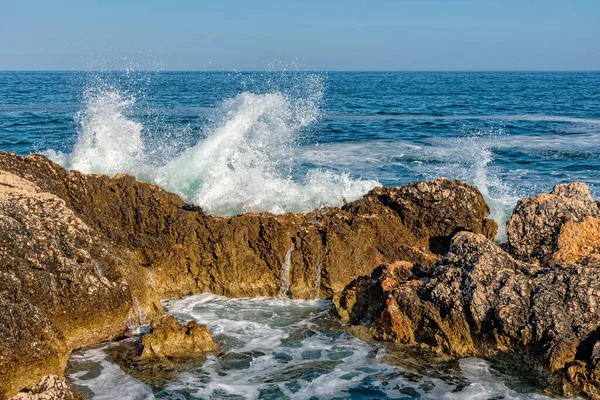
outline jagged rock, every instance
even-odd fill
[[[358,201],[346,204],[343,208],[327,208],[304,214],[249,214],[232,217],[212,217],[185,203],[177,196],[128,175],[107,176],[68,171],[39,154],[25,157],[0,152],[0,273],[7,277],[0,282],[0,304],[12,312],[0,315],[0,387],[9,397],[22,388],[33,386],[41,376],[62,372],[70,350],[115,336],[129,324],[138,324],[162,312],[157,299],[178,297],[192,293],[210,292],[233,297],[287,295],[294,298],[336,298],[350,282],[362,275],[370,275],[376,265],[402,260],[412,262],[424,268],[434,265],[456,231],[479,232],[492,239],[496,229],[495,223],[485,218],[489,211],[478,189],[461,182],[442,179],[395,188],[377,188]]]
[[[375,188],[362,199],[344,206],[345,210],[366,214],[373,212],[379,208],[374,204],[378,203],[396,212],[400,217],[405,228],[417,237],[427,237],[429,241],[429,247],[434,254],[444,255],[448,250],[452,235],[460,231],[467,231],[483,234],[490,239],[494,237],[498,227],[495,221],[486,218],[490,211],[480,192],[464,182],[450,180],[443,178],[427,182],[418,182],[397,188],[383,187]]]
[[[173,318],[169,316],[165,316],[151,322],[150,333],[143,336],[142,341],[143,347],[142,359],[190,358],[204,355],[208,352],[216,351],[216,346],[208,330],[206,325],[201,325],[194,321],[190,321],[185,325],[181,325]]]
[[[356,277],[371,273],[377,258],[387,263],[402,259],[430,265],[436,262],[437,254],[455,231],[466,230],[486,234],[491,238],[495,233],[495,222],[485,219],[489,210],[478,190],[461,182],[444,179],[396,188],[375,190],[357,202],[349,203],[342,209],[333,208],[297,215],[250,214],[227,218],[214,218],[189,208],[181,199],[158,188],[125,175],[111,179],[105,176],[84,175],[76,171],[67,171],[42,156],[20,157],[8,154],[0,154],[0,168],[31,180],[47,191],[65,200],[66,204],[85,222],[96,229],[110,241],[135,253],[152,278],[150,284],[159,297],[174,297],[205,291],[230,296],[278,295],[280,290],[282,266],[290,252],[289,295],[296,298],[330,297],[339,292]]]
[[[580,249],[584,258],[589,256],[590,248],[598,247],[598,235],[593,234],[598,231],[594,226],[595,222],[585,217],[600,218],[600,210],[596,202],[592,199],[589,188],[583,183],[574,182],[555,186],[550,194],[540,194],[534,197],[520,200],[507,224],[508,250],[516,257],[525,261],[537,260],[542,263],[565,262],[577,262],[581,261],[576,252]],[[581,233],[576,239],[573,235],[578,229]],[[558,240],[563,229],[567,229],[562,235],[562,240]],[[582,224],[584,226],[576,227],[572,224]],[[557,259],[552,257],[558,252]]]
[[[70,387],[66,379],[53,375],[49,375],[42,378],[32,390],[28,392],[22,392],[13,397],[11,400],[83,400],[84,397],[81,393],[73,392]]]
[[[355,324],[360,323],[371,323],[380,317],[384,307],[382,300],[385,296],[397,283],[409,279],[412,275],[413,263],[403,261],[399,261],[386,265],[381,265],[373,271],[371,276],[362,276],[356,279],[347,286],[339,297],[334,299],[337,311],[340,318],[343,323]]]
[[[364,293],[378,294],[368,298],[369,309],[382,310],[378,317],[366,312],[363,319],[352,310],[344,309],[341,314],[354,314],[353,324],[373,322],[372,331],[376,338],[429,347],[458,357],[475,356],[511,360],[552,390],[568,395],[585,394],[589,396],[600,388],[595,373],[595,364],[600,348],[594,346],[600,338],[600,264],[591,262],[584,265],[562,264],[552,268],[543,268],[516,260],[498,246],[481,235],[461,231],[453,238],[450,251],[423,279],[395,278],[393,272],[375,273],[368,281],[379,288],[361,288]]]
[[[0,170],[0,306],[3,311],[0,316],[0,388],[9,396],[24,387],[31,387],[44,375],[63,372],[70,350],[111,338],[124,329],[133,303],[132,298],[133,292],[145,299],[143,290],[134,290],[121,273],[126,267],[128,276],[135,279],[136,269],[126,253],[109,244],[67,207],[64,200],[43,190],[34,183],[7,172]],[[145,272],[138,266],[139,273]]]

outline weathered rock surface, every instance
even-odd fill
[[[179,324],[173,317],[167,316],[152,321],[150,327],[150,333],[143,336],[142,341],[143,346],[142,359],[155,359],[186,358],[202,356],[209,352],[215,351],[217,347],[210,334],[206,325],[201,325],[194,321],[190,321],[185,325]]]
[[[66,379],[54,375],[50,375],[42,378],[30,392],[22,392],[13,397],[11,400],[84,400],[84,395],[72,391]]]
[[[543,263],[562,262],[577,262],[582,261],[572,256],[580,250],[574,248],[569,250],[570,246],[586,247],[597,248],[598,237],[593,235],[580,236],[575,243],[571,237],[574,229],[588,229],[595,223],[586,217],[600,218],[600,209],[591,196],[589,188],[584,183],[574,182],[566,184],[557,185],[550,194],[540,194],[532,198],[523,199],[519,202],[507,224],[508,250],[516,257],[525,261],[537,260]],[[572,224],[580,224],[585,222],[584,226],[577,228]],[[560,252],[557,259],[553,259],[553,254]],[[563,233],[563,228],[568,231]],[[558,239],[562,234],[562,240]]]
[[[42,190],[35,184],[8,172],[0,171],[0,306],[3,311],[0,315],[0,388],[10,394],[23,387],[31,387],[44,375],[62,372],[71,349],[111,338],[125,328],[131,308],[134,293],[142,300],[150,300],[148,294],[131,286],[121,273],[126,270],[130,279],[146,271],[132,263],[128,254],[116,248],[99,236],[69,208],[61,198]]]
[[[360,277],[345,288],[336,305],[343,321],[353,324],[370,324],[373,335],[378,339],[424,346],[459,357],[480,356],[508,362],[537,379],[540,384],[557,393],[568,395],[584,395],[600,399],[600,262],[598,241],[600,231],[594,209],[588,201],[589,190],[578,184],[558,186],[549,197],[539,196],[521,202],[509,224],[510,248],[521,258],[534,261],[530,263],[516,259],[482,235],[462,231],[453,237],[449,252],[433,268],[423,269],[409,263],[398,263],[381,266],[368,277]],[[538,230],[543,230],[545,236],[537,235]],[[529,221],[538,229],[532,231]]]
[[[461,182],[443,179],[396,188],[377,188],[362,199],[339,208],[330,208],[299,215],[250,214],[225,218],[208,217],[197,207],[186,205],[179,197],[129,176],[87,175],[67,170],[39,155],[24,157],[0,152],[0,306],[9,311],[0,314],[0,392],[9,397],[24,387],[32,387],[41,376],[62,372],[70,350],[118,335],[129,324],[140,323],[162,312],[157,299],[207,292],[235,297],[284,294],[296,298],[330,298],[338,295],[348,283],[362,275],[370,275],[377,264],[405,260],[425,268],[433,265],[446,250],[452,235],[459,231],[470,231],[494,237],[496,224],[484,217],[490,212],[478,189]]]

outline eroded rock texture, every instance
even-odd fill
[[[26,392],[22,392],[13,397],[11,400],[82,400],[85,398],[81,393],[73,392],[66,380],[55,375],[50,375],[42,378],[31,391]]]
[[[509,223],[509,242],[519,258],[533,262],[520,261],[483,236],[468,232],[460,232],[453,237],[449,251],[432,269],[423,269],[409,263],[398,263],[381,266],[368,277],[361,277],[346,287],[337,303],[338,312],[343,320],[351,324],[370,323],[375,338],[429,347],[458,357],[480,356],[509,362],[536,378],[540,384],[557,393],[598,398],[600,390],[598,359],[600,350],[600,266],[597,242],[600,232],[596,224],[594,202],[587,202],[590,191],[579,184],[557,186],[542,207],[534,202],[545,196],[523,200]],[[522,234],[536,235],[541,229],[543,234],[530,239]],[[528,220],[538,229],[530,229]],[[536,210],[525,209],[528,204]]]
[[[24,157],[0,152],[0,304],[6,312],[0,314],[0,390],[8,397],[24,387],[32,387],[41,376],[62,372],[70,351],[78,347],[113,337],[123,331],[128,324],[138,324],[162,312],[157,299],[207,292],[231,296],[285,295],[296,298],[336,298],[348,283],[362,275],[369,275],[378,264],[403,260],[415,263],[424,268],[432,266],[447,249],[452,235],[460,231],[472,231],[493,238],[497,224],[485,218],[489,210],[478,190],[464,183],[443,179],[396,188],[377,188],[360,200],[338,208],[329,208],[298,215],[250,214],[225,218],[208,217],[197,207],[186,205],[179,197],[129,176],[87,175],[67,170],[39,155]]]
[[[167,316],[152,321],[150,325],[150,332],[142,337],[143,351],[140,358],[144,359],[155,359],[186,358],[202,356],[209,352],[215,351],[217,347],[210,334],[206,325],[201,325],[194,321],[190,321],[185,325],[180,325],[173,317]]]
[[[0,171],[0,309],[0,387],[10,394],[23,387],[31,387],[44,375],[62,372],[71,349],[111,338],[124,329],[132,307],[134,294],[149,305],[152,299],[146,291],[130,285],[136,275],[146,273],[141,267],[135,265],[127,252],[117,249],[94,231],[67,206],[64,200],[53,194],[44,191],[36,184],[5,171]],[[125,270],[128,278],[122,276]]]
[[[580,262],[588,255],[584,249],[571,248],[585,246],[588,241],[591,248],[587,253],[591,253],[598,248],[598,235],[594,235],[595,227],[587,237],[577,234],[578,238],[573,238],[573,231],[578,229],[585,230],[598,222],[593,220],[600,218],[600,209],[591,196],[589,188],[584,183],[574,182],[566,184],[557,185],[550,194],[540,194],[532,198],[523,199],[519,202],[507,224],[507,230],[509,250],[515,257],[528,261],[537,260],[543,263],[562,262]],[[574,224],[584,224],[576,228]]]

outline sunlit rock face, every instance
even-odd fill
[[[151,359],[163,360],[173,358],[190,358],[202,356],[209,352],[215,351],[217,347],[210,334],[206,325],[201,325],[194,321],[189,321],[187,325],[180,324],[172,317],[168,316],[164,316],[159,319],[153,320],[150,325],[150,332],[142,337],[143,351],[140,358],[153,360]]]
[[[524,260],[538,261],[542,263],[565,262],[580,262],[597,252],[600,246],[598,232],[600,209],[591,196],[589,187],[582,183],[574,182],[555,186],[550,194],[540,194],[534,197],[520,200],[507,224],[508,249],[514,256]]]
[[[208,292],[234,297],[281,296],[296,298],[336,298],[348,283],[363,275],[368,275],[381,263],[405,260],[427,267],[433,265],[448,248],[452,235],[460,231],[471,231],[493,238],[497,225],[486,217],[490,211],[477,188],[458,181],[442,179],[394,188],[376,188],[361,199],[338,208],[325,208],[304,214],[248,214],[232,217],[213,217],[156,186],[140,181],[129,175],[89,175],[67,170],[39,155],[24,157],[0,152],[0,271],[2,275],[0,301],[6,311],[0,333],[0,369],[3,377],[0,387],[10,396],[25,387],[32,387],[44,374],[61,373],[71,350],[114,337],[162,313],[159,299]]]
[[[370,276],[360,277],[345,288],[336,304],[341,320],[353,324],[370,324],[372,333],[377,339],[406,343],[435,349],[458,357],[473,356],[490,357],[520,368],[553,392],[566,395],[584,395],[595,398],[599,395],[598,366],[598,348],[600,344],[600,260],[598,210],[585,184],[573,183],[555,187],[552,194],[521,200],[508,224],[508,252],[482,235],[462,231],[452,238],[449,252],[432,267],[426,269],[408,262],[398,262],[381,266]]]

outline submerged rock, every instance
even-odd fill
[[[206,325],[201,325],[194,321],[190,321],[185,325],[179,324],[173,317],[167,316],[152,321],[150,327],[150,332],[142,337],[143,351],[140,358],[144,359],[190,358],[204,355],[209,352],[215,351],[217,347],[210,334]]]
[[[556,393],[567,395],[586,395],[596,399],[600,394],[599,368],[600,342],[600,228],[597,218],[585,213],[597,213],[588,200],[589,190],[579,184],[558,186],[549,197],[540,196],[521,202],[509,224],[510,250],[531,263],[518,260],[484,236],[468,232],[459,232],[453,237],[449,251],[434,267],[426,270],[408,266],[400,271],[392,265],[380,267],[369,277],[362,277],[346,287],[336,305],[342,319],[352,324],[370,324],[372,333],[378,339],[418,345],[459,357],[478,356],[509,363],[511,367],[526,372],[542,386]],[[522,235],[526,233],[535,236],[531,239]],[[545,235],[536,235],[541,229]]]
[[[85,398],[81,393],[73,392],[70,387],[66,379],[53,375],[44,377],[28,392],[22,392],[13,397],[11,400],[82,400]]]

